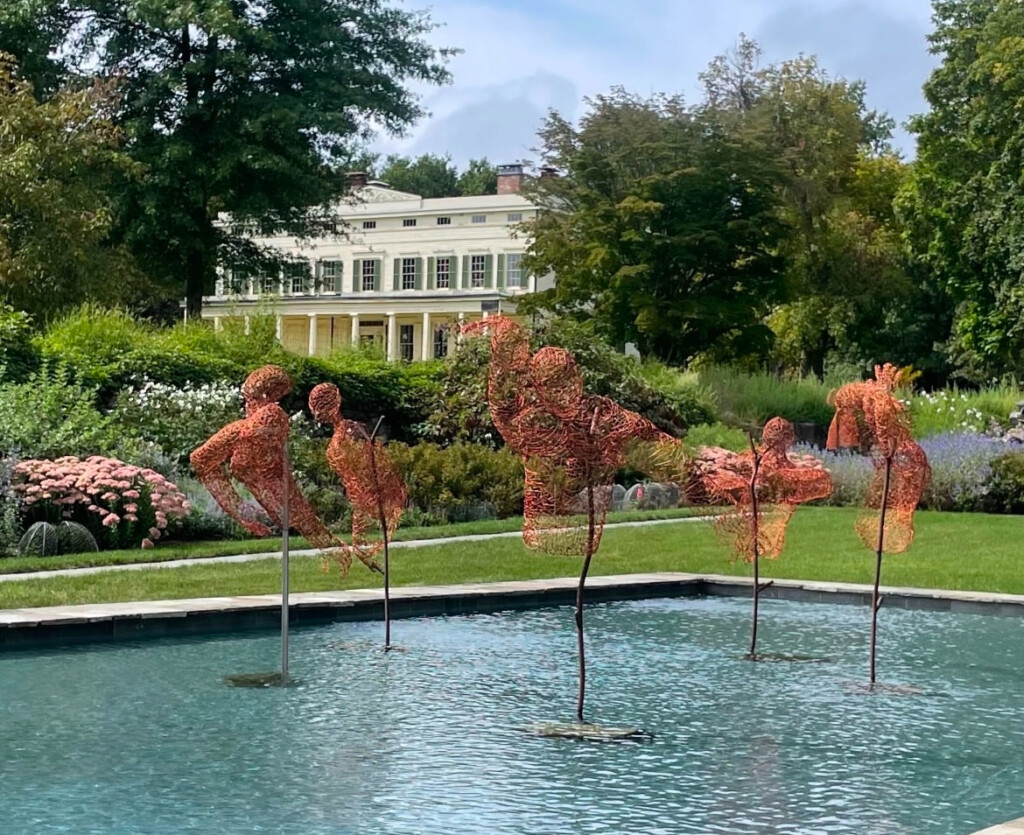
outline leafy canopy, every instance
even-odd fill
[[[708,111],[689,108],[677,97],[640,98],[620,89],[587,101],[588,111],[577,126],[553,112],[540,132],[542,162],[559,170],[563,176],[538,178],[526,191],[544,210],[533,227],[526,263],[535,275],[555,271],[558,285],[524,301],[523,307],[548,310],[582,320],[593,318],[600,334],[613,343],[635,342],[642,352],[676,364],[707,352],[725,356],[764,351],[772,335],[762,321],[772,305],[783,298],[782,260],[777,254],[784,230],[777,211],[782,172],[767,153],[762,138],[740,132]]]
[[[228,251],[233,260],[256,255],[232,227],[215,223],[220,213],[229,213],[236,223],[302,236],[323,228],[324,214],[313,211],[339,195],[345,183],[337,171],[375,129],[399,133],[423,114],[410,83],[444,83],[449,77],[444,65],[451,51],[433,47],[425,38],[434,28],[427,15],[380,0],[27,0],[0,7],[0,44],[44,77],[72,78],[86,74],[119,81],[121,101],[115,115],[133,159],[145,168],[141,182],[122,182],[118,196],[118,231],[152,273],[163,276],[170,292],[186,291],[190,313],[198,313],[203,292],[211,289],[219,252]],[[18,37],[27,23],[37,23],[32,40]]]

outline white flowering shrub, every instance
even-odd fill
[[[110,416],[113,421],[137,438],[157,445],[169,459],[179,466],[187,467],[189,454],[223,426],[244,416],[240,387],[225,383],[185,384],[184,388],[147,380],[141,380],[137,387],[120,391]]]

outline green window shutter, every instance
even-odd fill
[[[436,257],[429,257],[427,260],[427,289],[432,290],[436,288]]]
[[[401,258],[394,258],[393,283],[393,290],[398,292],[401,288]]]
[[[375,291],[381,291],[382,274],[382,259],[376,259],[373,261],[374,265],[374,274],[373,287]]]
[[[494,284],[493,272],[494,264],[494,256],[489,254],[485,256],[484,271],[484,286],[487,288],[492,288]]]
[[[468,255],[464,255],[462,260],[461,279],[461,287],[466,290],[470,285],[470,280],[469,276],[470,268],[470,258]]]
[[[314,281],[312,290],[317,294],[321,293],[322,285],[322,260],[318,259],[314,265]]]
[[[418,257],[416,261],[415,286],[415,290],[423,290],[423,257]]]
[[[352,288],[353,292],[357,292],[361,291],[362,277],[362,261],[356,258],[352,263]]]
[[[504,289],[506,281],[506,256],[503,254],[499,254],[497,261],[497,287],[499,290]]]

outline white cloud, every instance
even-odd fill
[[[450,153],[459,162],[484,155],[499,163],[521,157],[535,144],[536,131],[548,107],[576,118],[582,98],[621,85],[637,93],[682,92],[691,100],[700,94],[697,76],[711,58],[729,48],[742,30],[761,40],[769,59],[790,57],[798,52],[817,53],[827,70],[867,80],[871,105],[889,110],[900,120],[921,107],[920,87],[933,63],[922,40],[928,28],[929,0],[638,0],[628,4],[609,0],[436,0],[430,10],[434,21],[444,24],[434,35],[435,42],[464,49],[451,65],[455,84],[439,90],[423,90],[424,105],[432,114],[401,139],[382,139],[378,147],[386,151]]]

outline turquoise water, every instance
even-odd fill
[[[532,738],[516,730],[530,721],[571,719],[576,679],[571,610],[402,621],[394,629],[408,653],[380,653],[381,624],[338,624],[295,632],[292,670],[304,683],[290,690],[246,690],[223,687],[222,674],[274,668],[279,643],[273,634],[181,641],[161,641],[0,656],[0,832],[147,833],[205,832],[342,833],[397,835],[431,833],[920,833],[957,835],[1024,814],[1024,619],[882,610],[879,671],[885,681],[918,685],[922,696],[863,695],[848,685],[865,677],[868,616],[865,608],[773,602],[763,603],[762,649],[827,657],[826,664],[741,662],[749,623],[745,600],[698,599],[615,604],[588,609],[590,708],[599,722],[637,724],[657,734],[653,743],[594,744]]]

